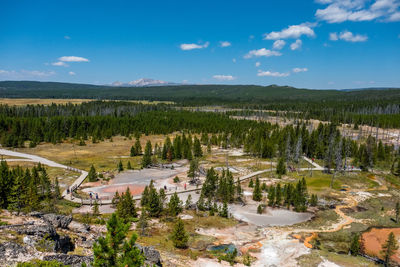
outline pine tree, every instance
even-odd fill
[[[145,236],[147,231],[148,225],[148,216],[147,211],[145,207],[142,207],[141,215],[140,216],[138,221],[137,226],[140,231],[140,235],[143,236]]]
[[[137,247],[135,247],[135,242],[137,237],[134,233],[128,243],[125,239],[129,228],[129,224],[124,224],[122,220],[118,218],[114,212],[107,223],[107,232],[105,237],[101,237],[95,242],[93,246],[94,260],[92,266],[96,267],[115,266],[127,266],[138,267],[144,264],[145,257]]]
[[[188,209],[189,209],[190,205],[191,207],[192,202],[192,198],[191,194],[189,194],[185,203],[185,208]]]
[[[224,218],[228,218],[228,206],[226,200],[223,204],[223,206],[221,210],[220,211],[219,216]]]
[[[174,217],[177,216],[181,211],[182,213],[182,205],[181,201],[178,196],[176,192],[171,196],[169,203],[168,204],[168,211],[169,215]]]
[[[178,216],[178,218],[174,226],[173,232],[172,233],[171,238],[175,247],[177,248],[181,248],[182,249],[187,248],[188,244],[189,237],[187,233],[186,232],[183,221]]]
[[[282,192],[280,183],[278,183],[276,187],[275,194],[275,205],[280,206],[282,201]]]
[[[283,157],[279,158],[279,159],[277,167],[276,172],[279,176],[286,174],[286,170],[285,161]]]
[[[147,141],[145,148],[145,150],[142,161],[142,167],[144,168],[148,168],[146,167],[150,166],[151,162],[152,150],[152,146],[150,141]]]
[[[262,193],[261,191],[259,178],[257,176],[254,188],[253,193],[252,199],[255,201],[261,201],[262,199]]]
[[[198,160],[195,159],[190,161],[190,165],[187,175],[187,176],[192,179],[189,181],[194,182],[197,175],[197,173],[199,169],[199,167]]]
[[[99,209],[99,205],[97,201],[95,201],[94,205],[92,207],[92,212],[93,216],[98,216],[100,213]]]
[[[137,156],[142,154],[142,149],[141,144],[139,138],[136,138],[136,140],[134,145],[134,149],[135,155],[133,156]]]
[[[61,191],[60,189],[58,177],[55,178],[54,191],[54,197],[57,199],[61,199]]]
[[[259,204],[257,208],[257,212],[258,214],[262,214],[263,212],[264,206],[261,204]]]
[[[350,253],[351,255],[356,256],[359,254],[360,250],[360,236],[357,234],[353,234],[350,245]]]
[[[149,201],[149,187],[146,185],[143,192],[142,193],[141,201],[140,205],[143,207],[148,205]]]
[[[253,188],[254,186],[253,179],[250,179],[248,187]]]
[[[147,207],[149,212],[149,215],[152,217],[159,217],[161,213],[162,209],[160,199],[158,194],[155,188],[154,189],[153,181],[151,181],[149,188],[149,194]]]
[[[123,165],[121,160],[120,160],[117,167],[118,168],[118,172],[122,172],[124,170]]]
[[[203,155],[201,145],[199,140],[196,136],[194,139],[194,143],[193,146],[194,144],[193,151],[194,157],[198,158],[203,156],[201,155]]]
[[[127,164],[127,169],[129,170],[133,169],[132,168],[130,161],[128,161]]]
[[[390,264],[391,258],[396,252],[397,251],[399,247],[397,241],[393,232],[390,232],[390,233],[387,240],[386,241],[382,246],[382,250],[380,252],[384,259],[385,265],[387,266]]]
[[[25,201],[29,201],[26,199],[25,188],[24,184],[25,184],[23,173],[18,173],[14,178],[14,183],[12,187],[11,196],[11,203],[12,209],[16,210],[18,215],[19,214],[21,210],[25,205]]]
[[[89,171],[88,176],[89,182],[95,182],[97,179],[97,173],[93,165],[91,165],[91,167]]]
[[[268,191],[268,205],[272,207],[275,205],[275,187],[272,185],[271,185]]]
[[[112,204],[115,205],[117,205],[120,200],[120,196],[118,192],[119,191],[116,191],[112,200]]]
[[[121,194],[120,200],[117,205],[116,215],[117,214],[126,223],[137,217],[137,213],[134,200],[132,198],[131,193],[129,187],[127,187],[126,192]]]

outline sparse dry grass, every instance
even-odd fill
[[[30,153],[44,157],[65,165],[71,166],[88,171],[93,163],[97,171],[105,171],[116,170],[119,160],[121,160],[126,168],[127,160],[131,161],[132,167],[137,168],[140,164],[141,160],[141,156],[130,158],[130,147],[134,144],[135,140],[120,136],[112,137],[113,141],[107,140],[94,144],[90,141],[86,141],[86,146],[78,146],[76,141],[66,141],[60,144],[55,145],[48,143],[41,144],[34,148],[24,148],[16,149],[20,152]],[[140,139],[143,150],[146,143],[149,139],[154,147],[155,143],[162,143],[166,137],[162,135],[152,135],[150,136],[142,136]]]
[[[80,104],[86,102],[96,101],[96,99],[47,99],[25,98],[0,98],[0,104],[12,106],[36,105],[50,105],[54,103],[55,104],[65,104],[69,103],[74,104]],[[137,100],[124,100],[124,102],[128,102],[146,104],[174,104],[174,102],[170,101],[157,101]],[[109,101],[122,101],[120,100],[106,100]]]

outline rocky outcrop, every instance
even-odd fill
[[[50,261],[56,261],[61,262],[65,265],[67,265],[73,267],[80,267],[82,263],[86,263],[87,266],[91,266],[91,262],[93,261],[93,257],[89,256],[72,255],[62,254],[55,254],[53,255],[48,255],[43,257],[43,260]]]
[[[30,255],[28,251],[25,247],[13,242],[7,242],[3,243],[0,243],[0,266],[8,266],[9,264],[26,260],[30,260],[32,255]]]
[[[26,235],[23,240],[26,244],[33,246],[41,241],[45,245],[46,249],[51,251],[65,253],[74,250],[74,245],[71,240],[71,238],[67,235],[60,236],[56,231],[52,224],[45,224],[43,225],[31,225],[22,227],[16,230],[19,234]],[[52,242],[47,242],[48,241],[54,241]],[[46,242],[43,242],[44,239]]]
[[[41,218],[45,221],[51,224],[56,228],[58,228],[67,229],[72,220],[72,215],[68,216],[56,214],[46,214]]]
[[[142,246],[138,244],[134,245],[143,253],[146,259],[145,263],[145,267],[147,265],[151,266],[155,265],[158,266],[162,266],[162,262],[160,253],[154,247],[150,246],[146,247],[147,246]]]
[[[48,224],[46,225],[30,225],[22,227],[16,230],[19,234],[23,234],[31,236],[42,237],[40,238],[46,237],[55,240],[59,237],[55,229],[52,225]]]

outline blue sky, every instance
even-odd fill
[[[317,89],[373,87],[388,86],[400,87],[400,0],[382,0],[248,1],[79,1],[1,0],[0,8],[0,80],[30,80],[109,84],[116,81],[126,82],[144,77],[174,82],[209,84],[213,83],[234,84],[257,84],[264,85],[275,84]]]

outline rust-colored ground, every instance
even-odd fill
[[[113,185],[106,187],[103,189],[101,190],[105,193],[114,193],[118,191],[119,194],[124,193],[127,189],[128,186],[131,193],[132,196],[141,195],[144,190],[145,186],[133,185],[128,185],[112,186]]]
[[[380,229],[376,228],[372,228],[369,232],[363,233],[362,237],[364,249],[365,249],[365,253],[372,256],[376,256],[381,258],[380,252],[382,248],[382,244],[384,244],[387,239],[390,232],[394,233],[397,239],[399,239],[400,237],[400,228],[384,228]],[[398,250],[394,256],[393,255],[392,260],[397,261],[395,262],[400,263],[400,250]]]

